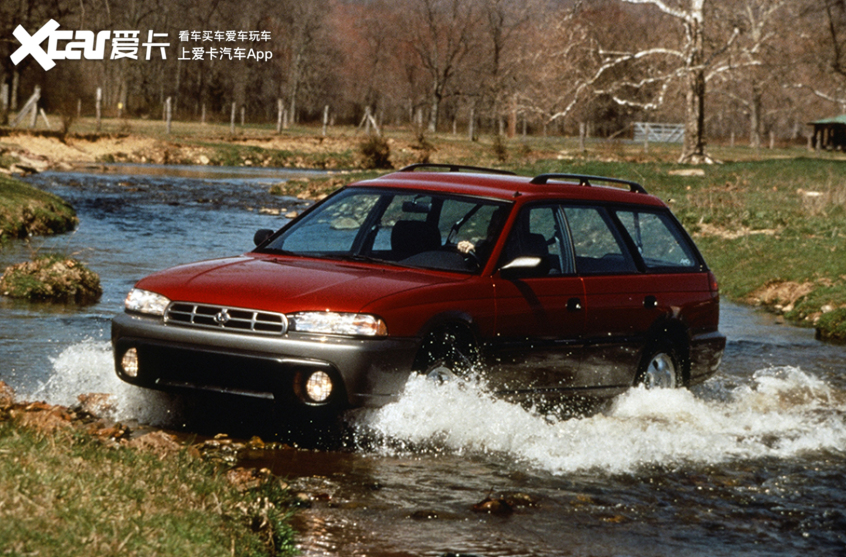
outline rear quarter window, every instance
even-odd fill
[[[619,232],[604,208],[596,207],[564,207],[564,211],[571,234],[576,262],[576,272],[587,274],[604,274],[633,273],[638,271],[636,266],[624,244]]]
[[[684,232],[680,230],[678,223],[668,214],[663,212],[634,210],[617,210],[616,215],[627,232],[641,257],[647,270],[682,270],[699,270],[699,260]]]

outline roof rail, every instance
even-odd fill
[[[587,175],[573,174],[568,174],[551,173],[547,174],[542,174],[535,177],[531,180],[530,184],[547,184],[549,180],[566,179],[578,179],[580,186],[592,186],[591,181],[604,182],[614,184],[620,184],[628,186],[632,192],[647,194],[647,192],[643,186],[638,183],[631,181],[613,178]]]
[[[510,171],[473,166],[449,164],[429,163],[417,163],[406,166],[400,169],[399,172],[411,172],[419,169],[426,168],[444,170],[450,172],[459,172],[463,171],[474,172],[481,172],[493,174],[510,175],[515,175],[515,173]]]

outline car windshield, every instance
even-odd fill
[[[452,196],[421,191],[348,188],[333,196],[295,222],[261,249],[265,252],[282,252],[290,254],[322,258],[370,260],[405,266],[474,273],[484,266],[501,231],[510,207],[508,203],[479,198]]]

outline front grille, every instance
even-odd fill
[[[235,332],[262,334],[281,335],[286,333],[288,324],[286,316],[282,314],[247,309],[179,302],[174,302],[167,308],[164,318],[166,324],[175,324]]]

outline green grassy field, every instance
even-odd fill
[[[163,458],[155,453],[105,442],[72,427],[46,433],[0,419],[0,542],[4,554],[65,557],[121,555],[214,556],[294,555],[293,533],[288,524],[290,496],[278,480],[272,480],[252,489],[240,490],[228,482],[223,471],[184,450]]]

